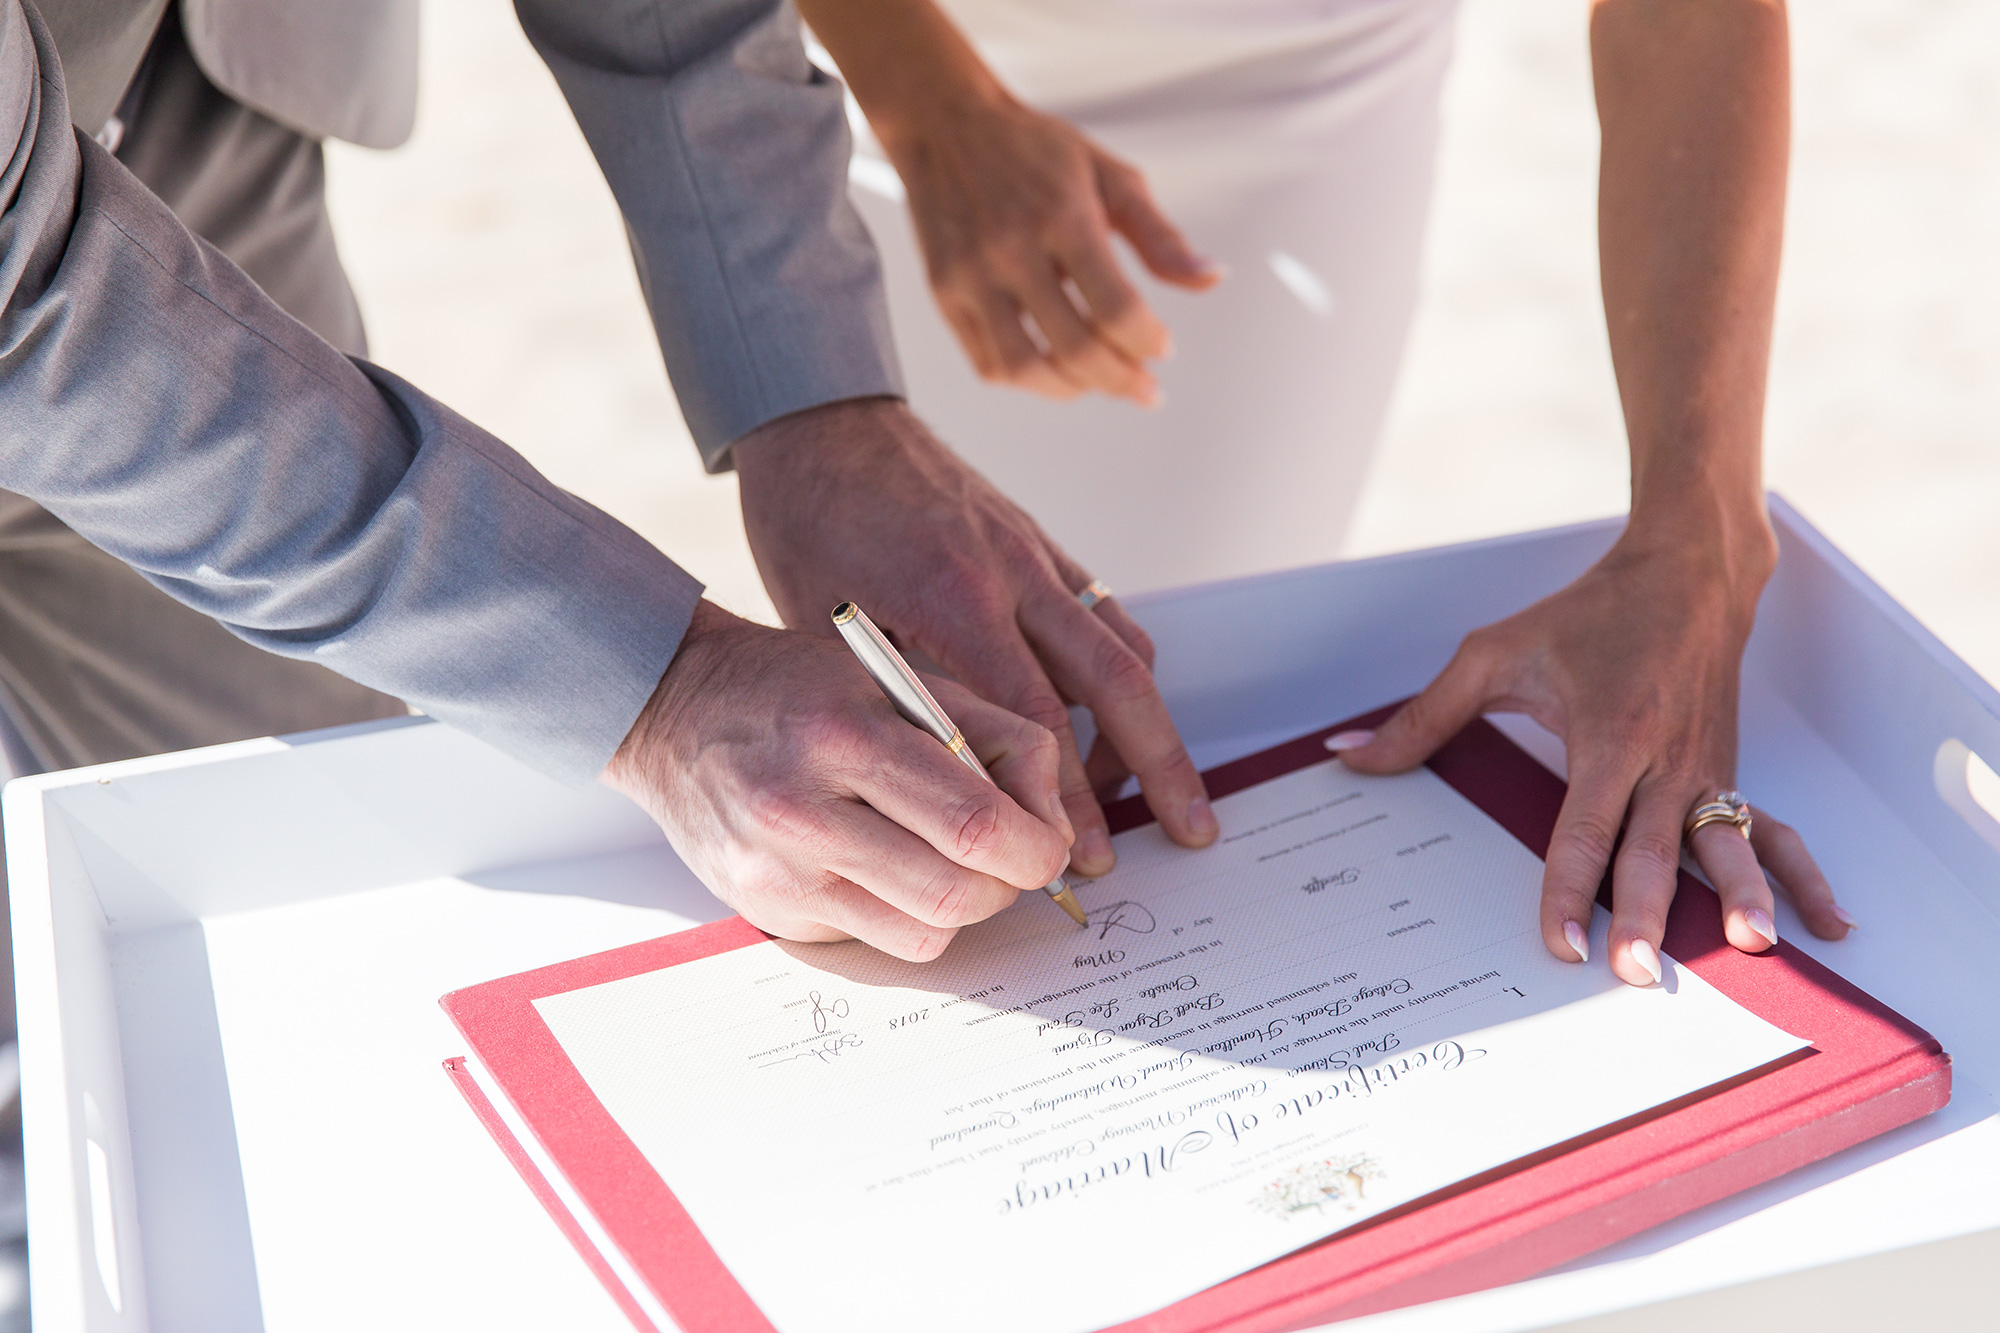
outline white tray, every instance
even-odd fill
[[[38,1330],[621,1330],[627,1325],[458,1099],[439,1066],[463,1047],[435,1001],[453,988],[655,935],[723,914],[640,813],[610,791],[568,792],[449,728],[414,720],[252,742],[16,781],[5,792],[27,1142],[34,1317]],[[1966,792],[1965,748],[2000,760],[2000,698],[1782,503],[1773,501],[1784,549],[1745,668],[1742,786],[1801,828],[1863,928],[1846,944],[1817,944],[1782,907],[1779,927],[1813,954],[1934,1032],[1958,1061],[1955,1102],[1939,1115],[1528,1283],[1349,1324],[1348,1329],[1523,1329],[2000,1225],[2000,1124],[1984,1088],[2000,1085],[2000,1034],[1991,973],[2000,955],[2000,826]],[[1207,765],[1414,691],[1447,659],[1461,634],[1560,587],[1607,547],[1618,525],[1603,523],[1153,595],[1131,603],[1160,646],[1161,683],[1200,762]],[[1556,767],[1561,747],[1530,725],[1506,726]]]

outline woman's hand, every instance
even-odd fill
[[[1159,400],[1158,385],[1147,363],[1171,354],[1170,332],[1123,273],[1110,237],[1122,234],[1148,269],[1164,281],[1199,291],[1219,281],[1220,271],[1198,255],[1154,203],[1140,172],[1100,149],[1071,125],[1004,98],[882,139],[903,180],[935,297],[980,376],[1065,400],[1095,390],[1153,407]]]
[[[1190,290],[1204,290],[1220,280],[1221,270],[1198,255],[1152,200],[1143,176],[1058,118],[1039,113],[1013,99],[930,0],[805,0],[799,8],[834,57],[905,184],[914,224],[939,305],[981,377],[1065,399],[1095,390],[1150,406],[1158,402],[1158,385],[1147,363],[1171,354],[1170,333],[1124,273],[1111,241],[1119,233],[1155,277]]]
[[[1348,736],[1341,758],[1358,772],[1387,773],[1411,769],[1483,712],[1523,712],[1566,740],[1570,782],[1546,861],[1541,917],[1544,942],[1556,957],[1583,961],[1593,903],[1608,865],[1614,888],[1609,962],[1620,977],[1638,986],[1659,980],[1658,953],[1676,886],[1684,821],[1693,807],[1734,786],[1740,660],[1769,562],[1729,571],[1700,548],[1650,546],[1633,540],[1622,543],[1572,585],[1508,619],[1470,634],[1439,678],[1374,733]],[[1777,942],[1767,872],[1788,894],[1808,928],[1823,939],[1843,939],[1852,924],[1797,834],[1759,809],[1747,843],[1733,826],[1708,825],[1692,839],[1692,851],[1720,896],[1728,940],[1745,952],[1760,952]]]

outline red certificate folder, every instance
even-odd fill
[[[1649,1227],[1837,1152],[1939,1109],[1950,1099],[1950,1059],[1930,1035],[1785,943],[1756,956],[1727,945],[1712,891],[1684,874],[1665,934],[1665,950],[1721,992],[1813,1046],[1804,1058],[1633,1118],[1363,1222],[1322,1242],[1119,1326],[1116,1333],[1272,1333],[1475,1291],[1540,1273]],[[753,944],[768,938],[738,917],[689,931],[455,991],[441,1001],[475,1054],[651,1293],[686,1333],[741,1333],[773,1327],[721,1262],[672,1192],[599,1104],[532,1006],[534,1000]],[[1429,761],[1431,769],[1539,856],[1545,856],[1565,785],[1487,723],[1476,721]],[[477,1115],[638,1328],[655,1328],[468,1072],[461,1057],[445,1066]],[[1386,717],[1385,709],[1216,768],[1205,776],[1216,798],[1327,759],[1324,737]],[[1131,798],[1108,810],[1114,833],[1150,822],[1142,802]]]

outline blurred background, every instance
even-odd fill
[[[1767,438],[1768,480],[1989,680],[2000,673],[2000,272],[1993,255],[2000,232],[2000,7],[1971,0],[1816,0],[1793,10],[1795,126],[1791,200]],[[613,202],[556,87],[503,5],[487,0],[426,0],[422,100],[413,142],[390,154],[328,144],[335,225],[369,325],[374,357],[502,436],[559,483],[623,518],[711,585],[711,595],[738,613],[774,620],[742,537],[733,479],[703,476],[669,392]],[[1582,1],[1466,0],[1446,103],[1446,133],[1422,305],[1384,449],[1364,497],[1348,555],[1374,554],[1614,514],[1626,505],[1626,459],[1597,290],[1594,209],[1596,142]]]

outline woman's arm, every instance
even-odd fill
[[[1667,909],[1674,895],[1684,819],[1693,805],[1734,784],[1739,666],[1760,593],[1777,559],[1761,491],[1761,430],[1784,208],[1788,145],[1788,50],[1783,0],[1596,0],[1590,28],[1602,138],[1599,210],[1603,298],[1632,457],[1631,518],[1615,549],[1573,585],[1513,618],[1470,635],[1448,670],[1348,762],[1375,772],[1413,765],[1481,711],[1525,711],[1566,739],[1571,785],[1548,855],[1541,926],[1552,953],[1577,956],[1568,925],[1585,926],[1607,864],[1613,877],[1612,967],[1635,985],[1654,980]],[[1771,894],[1758,863],[1785,887],[1814,934],[1840,939],[1850,924],[1795,832],[1758,812],[1751,843],[1723,825],[1703,829],[1693,849],[1721,895],[1728,937],[1739,948],[1758,952],[1775,942]]]
[[[904,183],[938,304],[982,377],[1066,399],[1094,389],[1151,405],[1158,389],[1146,363],[1170,351],[1169,333],[1122,271],[1111,245],[1112,232],[1123,234],[1156,277],[1195,290],[1217,282],[1220,271],[1196,255],[1151,199],[1142,176],[1059,119],[1036,112],[1014,99],[931,0],[801,0],[799,10],[835,59]]]

